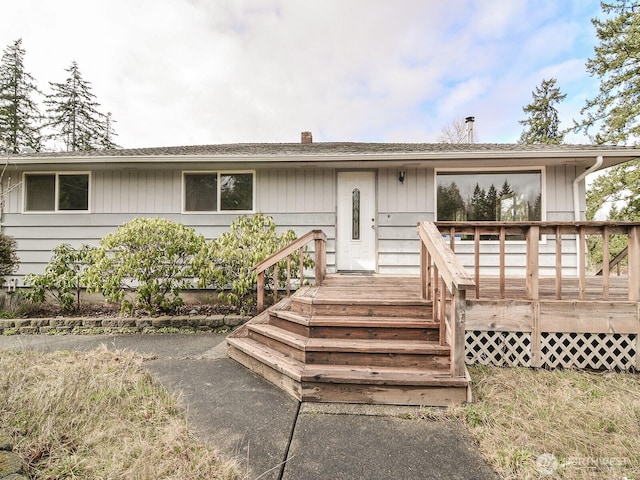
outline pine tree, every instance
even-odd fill
[[[40,93],[36,86],[34,77],[25,71],[24,62],[25,51],[22,47],[22,40],[20,39],[11,44],[4,50],[0,66],[0,151],[3,147],[9,153],[19,153],[26,148],[38,152],[42,146],[42,137],[40,132],[41,114],[32,96]]]
[[[587,73],[600,79],[599,93],[593,98],[587,101],[580,113],[586,117],[575,123],[575,131],[583,131],[588,134],[590,128],[599,128],[598,133],[590,138],[597,144],[609,143],[614,144],[626,143],[631,138],[636,144],[640,136],[640,0],[613,0],[613,2],[601,2],[603,13],[609,17],[603,20],[596,18],[592,19],[599,42],[594,49],[595,56],[586,62]]]
[[[541,85],[532,92],[533,101],[522,109],[529,117],[518,122],[526,127],[520,136],[519,143],[530,144],[559,144],[563,142],[564,134],[559,127],[560,123],[557,110],[554,105],[560,102],[566,98],[566,94],[562,94],[556,84],[556,79],[552,78],[548,80],[543,79]]]
[[[91,83],[83,79],[75,60],[66,71],[70,74],[64,83],[58,83],[50,82],[52,93],[48,95],[45,101],[50,120],[48,125],[53,128],[55,132],[52,137],[63,141],[68,151],[85,151],[103,148],[119,148],[112,139],[116,135],[113,129],[113,120],[110,114],[105,115],[99,112],[98,107],[100,106],[92,92]]]

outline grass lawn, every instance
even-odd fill
[[[198,441],[189,431],[184,411],[178,406],[178,401],[156,383],[143,365],[141,356],[126,352],[112,353],[103,348],[89,353],[58,352],[46,354],[26,351],[17,352],[1,351],[0,359],[0,427],[14,438],[14,451],[25,459],[27,476],[34,479],[52,480],[63,479],[239,479],[236,465],[219,459],[214,449]]]
[[[184,412],[177,400],[156,383],[144,366],[142,356],[128,352],[109,352],[105,348],[87,353],[58,352],[46,353],[0,351],[0,427],[13,437],[16,450],[27,462],[27,475],[34,479],[240,479],[238,465],[220,460],[213,448],[199,441],[190,433]],[[640,375],[629,374],[474,367],[470,369],[474,387],[474,403],[447,409],[423,409],[421,418],[465,423],[484,456],[503,479],[543,478],[640,480]]]
[[[481,449],[482,453],[503,479],[550,478],[575,479],[628,479],[640,480],[640,375],[636,374],[533,370],[517,368],[472,367],[470,371],[474,387],[474,403],[450,409],[447,414],[464,422]]]

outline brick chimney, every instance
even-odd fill
[[[304,131],[302,132],[301,133],[301,143],[304,144],[310,144],[313,142],[312,133],[313,132],[308,131]]]

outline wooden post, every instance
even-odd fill
[[[458,290],[454,285],[454,301],[452,307],[451,337],[451,357],[452,361],[451,368],[451,374],[455,377],[461,377],[465,375],[465,333],[466,311],[466,290]]]
[[[304,247],[302,247],[298,250],[299,258],[299,270],[300,280],[299,287],[302,287],[304,283]]]
[[[561,300],[562,296],[562,232],[560,226],[556,226],[555,233],[556,238],[555,245],[555,254],[556,258],[555,275],[556,279],[555,292],[557,300]]]
[[[542,351],[541,334],[539,325],[540,309],[540,302],[535,300],[532,304],[532,315],[531,338],[531,367],[538,368],[542,366]]]
[[[287,296],[290,296],[291,292],[291,257],[287,255],[286,264],[286,288]]]
[[[433,297],[431,297],[432,291],[432,259],[431,254],[430,254],[427,249],[427,261],[426,259],[427,264],[426,269],[427,267],[426,278],[427,282],[426,289],[427,295],[426,299],[429,300]]]
[[[260,314],[264,309],[264,291],[265,275],[264,271],[258,272],[257,287],[257,310]]]
[[[603,300],[609,300],[610,278],[610,255],[609,244],[610,240],[609,235],[609,228],[605,226],[603,234],[603,264],[602,268],[603,284]]]
[[[315,283],[317,286],[322,284],[324,279],[326,275],[326,242],[320,238],[315,238],[315,274],[316,278]]]
[[[438,267],[434,264],[433,269],[433,294],[432,298],[433,298],[432,306],[433,320],[437,323],[439,320],[439,311],[438,307],[439,295],[438,296],[439,283],[438,279],[439,275]]]
[[[578,257],[579,291],[579,300],[586,300],[586,267],[585,263],[586,257],[586,232],[584,226],[580,226],[579,233]]]
[[[527,243],[526,287],[526,291],[527,299],[534,300],[538,300],[539,296],[539,235],[540,227],[536,225],[529,226],[526,239]]]
[[[427,284],[427,264],[428,252],[426,246],[422,240],[420,240],[420,274],[421,294],[421,298],[424,300],[428,299]]]
[[[279,272],[278,265],[276,262],[273,266],[273,281],[274,285],[273,290],[273,300],[274,306],[277,302],[278,300],[278,296],[279,280],[278,282]]]
[[[480,237],[479,228],[475,227],[474,235],[475,253],[474,251],[475,274],[475,291],[476,299],[480,299]]]
[[[500,245],[500,298],[505,300],[506,292],[506,253],[506,231],[505,227],[500,227],[500,233],[499,237]]]
[[[628,266],[629,276],[628,280],[629,284],[629,300],[632,301],[640,302],[640,226],[632,226],[628,236]]]
[[[441,279],[440,294],[440,328],[442,333],[443,327],[446,331],[447,316],[446,318],[447,296],[447,287],[444,279]],[[451,319],[449,323],[452,324],[453,320]]]

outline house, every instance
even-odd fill
[[[627,161],[637,155],[637,149],[628,147],[573,145],[440,144],[368,143],[312,143],[310,133],[304,132],[301,144],[240,144],[13,155],[6,158],[2,178],[3,200],[0,213],[2,231],[16,239],[21,265],[15,278],[20,286],[24,274],[42,272],[55,246],[65,242],[77,246],[83,243],[95,245],[98,240],[135,216],[160,216],[195,228],[208,238],[217,237],[238,215],[261,212],[272,216],[278,226],[302,233],[315,227],[327,233],[327,271],[371,271],[383,274],[415,274],[418,270],[416,223],[427,220],[574,221],[585,218],[585,174]],[[564,250],[565,255],[575,255],[575,248]]]
[[[43,271],[55,245],[93,243],[136,216],[160,216],[192,227],[209,239],[220,235],[238,215],[260,212],[272,216],[280,229],[292,228],[302,238],[258,267],[261,272],[309,241],[315,258],[315,286],[303,286],[228,336],[228,355],[301,400],[314,401],[443,405],[468,400],[470,380],[464,362],[523,366],[640,369],[640,223],[584,222],[586,175],[637,157],[637,147],[565,145],[346,143],[314,143],[305,131],[300,144],[243,144],[15,155],[7,157],[2,175],[1,228],[16,239],[21,265],[12,283],[21,285],[24,274]],[[620,277],[609,277],[611,264],[605,260],[601,277],[589,276],[585,266],[587,235],[599,236],[606,260],[612,234],[628,237],[628,271]],[[379,275],[346,275],[365,272]]]

